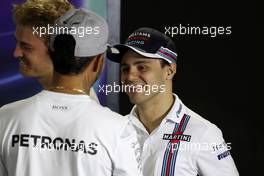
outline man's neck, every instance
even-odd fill
[[[46,90],[49,88],[51,84],[51,80],[43,79],[38,79],[38,81],[45,91]]]
[[[137,105],[137,112],[140,120],[143,124],[149,133],[150,133],[159,126],[161,122],[165,117],[168,113],[173,105],[174,101],[174,97],[172,93],[170,93],[164,94],[160,93],[151,98],[149,101]]]
[[[37,79],[40,84],[42,85],[43,89],[47,90],[50,86],[51,86],[52,82],[53,75],[52,74],[48,74],[50,75],[44,76],[42,77]]]
[[[85,94],[89,95],[89,91],[90,89],[88,85],[85,89],[85,87],[81,78],[76,77],[72,76],[73,77],[67,76],[54,76],[53,82],[52,83],[49,87],[48,90],[65,93],[72,94]]]

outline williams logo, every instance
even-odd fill
[[[191,137],[190,135],[178,134],[164,134],[163,136],[163,140],[178,141],[183,141],[190,142],[191,138]]]

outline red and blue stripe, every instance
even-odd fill
[[[175,167],[178,153],[179,148],[180,144],[180,140],[170,140],[166,148],[163,159],[161,174],[161,176],[174,176]],[[182,135],[185,130],[190,118],[191,117],[185,114],[184,115],[181,120],[180,123],[176,123],[173,132],[173,134]]]

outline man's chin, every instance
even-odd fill
[[[143,102],[146,97],[144,95],[137,93],[131,93],[129,94],[128,94],[130,102],[133,104],[139,104]]]
[[[22,71],[20,69],[19,73],[23,76],[26,77],[30,77],[30,73],[29,75],[28,72]]]
[[[25,77],[38,77],[36,75],[28,70],[23,69],[19,69],[20,74]]]

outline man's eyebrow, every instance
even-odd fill
[[[34,46],[28,43],[23,41],[19,41],[20,45],[25,46],[32,47]]]
[[[140,60],[142,61],[138,61],[132,64],[135,64],[133,65],[141,64],[150,63],[150,61],[148,60]]]
[[[139,60],[141,61],[137,61],[131,64],[134,65],[143,64],[150,63],[150,61],[146,60]],[[122,62],[121,67],[123,66],[127,66],[130,64],[123,63]]]
[[[16,34],[14,34],[14,36],[16,40],[16,43],[17,41],[20,45],[34,47],[32,45],[24,41],[18,40]]]

